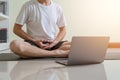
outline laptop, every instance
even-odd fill
[[[60,60],[56,60],[56,62],[61,64],[68,65],[74,65],[87,64],[91,64],[100,63],[104,61],[105,56],[107,49],[109,40],[109,36],[81,36],[79,37],[72,37],[72,40],[69,54],[67,59]]]

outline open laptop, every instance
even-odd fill
[[[109,37],[107,36],[82,36],[80,37],[73,37],[72,39],[71,46],[68,58],[67,60],[56,60],[57,63],[59,63],[67,65],[75,65],[84,64],[99,63],[103,62],[104,60],[108,45],[109,39]]]

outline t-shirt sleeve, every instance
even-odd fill
[[[63,12],[62,8],[60,7],[59,6],[58,13],[57,26],[60,27],[67,26],[66,20],[64,15]]]
[[[28,5],[24,4],[21,9],[16,19],[16,23],[15,21],[16,24],[24,25],[27,21],[28,15],[28,11],[27,6]]]

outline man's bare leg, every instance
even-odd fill
[[[70,50],[71,44],[71,42],[64,42],[59,49],[62,50],[66,50],[66,51]]]
[[[14,41],[11,42],[10,47],[10,48],[13,52],[21,57],[25,58],[36,57],[67,57],[68,56],[68,52],[70,51],[56,50],[50,51],[41,49],[37,47],[33,46],[28,43],[27,42],[14,40]]]

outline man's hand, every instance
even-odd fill
[[[33,42],[41,48],[41,49],[45,49],[45,47],[49,46],[49,44],[44,42],[47,40],[36,40]]]
[[[45,49],[49,49],[55,46],[58,42],[59,41],[54,41],[50,43],[49,46],[46,46]]]
[[[45,40],[37,40],[33,42],[40,47],[42,49],[49,49],[55,46],[58,42],[59,41],[55,41]]]

